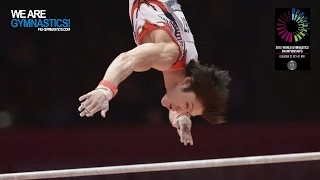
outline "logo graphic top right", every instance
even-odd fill
[[[277,8],[275,13],[275,70],[286,70],[290,71],[297,70],[310,70],[310,27],[310,8]],[[288,66],[289,63],[295,66],[292,68],[294,66]]]

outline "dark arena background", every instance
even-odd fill
[[[2,1],[0,9],[0,173],[8,173],[60,169],[81,168],[133,164],[265,155],[311,152],[320,151],[320,81],[319,46],[320,18],[318,2],[314,0],[265,0],[261,1],[247,0],[196,0],[179,0],[195,39],[201,63],[212,63],[224,69],[228,69],[232,78],[227,118],[227,123],[219,125],[212,125],[200,118],[193,118],[192,132],[194,140],[194,146],[185,146],[181,144],[176,130],[172,128],[168,118],[168,111],[161,106],[160,101],[165,91],[161,74],[154,70],[143,73],[135,73],[119,86],[119,93],[110,103],[110,109],[105,119],[98,114],[91,118],[81,118],[77,109],[79,105],[78,97],[96,87],[103,76],[107,67],[117,55],[135,47],[129,16],[128,0],[108,1],[47,1],[31,2]],[[96,180],[108,179],[117,180],[175,180],[179,179],[192,180],[200,179],[229,180],[320,180],[320,161],[303,162],[172,171],[68,178],[63,179]],[[307,71],[276,71],[274,66],[275,28],[274,14],[277,7],[311,8],[311,69]],[[34,28],[11,28],[10,23],[12,9],[45,9],[49,18],[71,18],[71,32],[39,32]]]

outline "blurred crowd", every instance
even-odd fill
[[[103,76],[107,67],[118,54],[135,47],[129,18],[127,1],[112,1],[113,5],[105,1],[88,1],[59,7],[48,6],[47,13],[56,14],[71,18],[71,32],[38,32],[34,29],[13,29],[9,27],[10,17],[10,8],[1,7],[0,11],[2,28],[0,45],[1,49],[0,66],[0,118],[2,127],[47,127],[106,124],[139,123],[168,123],[168,112],[160,104],[161,98],[165,91],[161,74],[153,70],[143,73],[135,73],[120,85],[117,97],[111,101],[109,114],[105,120],[97,115],[91,119],[79,117],[77,109],[79,105],[78,97],[94,88]],[[319,63],[314,60],[311,71],[301,72],[274,72],[274,22],[272,9],[274,1],[266,1],[248,4],[231,0],[218,0],[216,1],[200,1],[196,3],[192,1],[180,1],[186,17],[194,35],[201,62],[212,64],[229,71],[232,77],[228,115],[229,122],[259,121],[310,121],[319,119],[319,94],[320,86],[316,80],[320,78],[319,73]],[[195,123],[206,123],[200,118],[196,118]],[[318,46],[318,42],[312,41],[314,47]],[[312,28],[319,29],[315,24]]]

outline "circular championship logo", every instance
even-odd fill
[[[278,17],[276,25],[276,29],[277,33],[281,38],[282,39],[287,42],[300,42],[307,36],[309,31],[310,31],[310,23],[308,20],[308,18],[305,13],[295,8],[290,8],[292,9],[286,12],[285,12]]]

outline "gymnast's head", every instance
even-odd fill
[[[221,70],[213,66],[206,66],[199,63],[195,63],[195,61],[191,61],[185,68],[185,76],[184,80],[171,91],[167,92],[163,98],[161,102],[163,106],[171,110],[176,111],[179,113],[186,113],[192,116],[196,116],[200,115],[209,122],[213,124],[217,124],[225,122],[225,113],[228,99],[229,95],[229,91],[228,86],[231,79],[228,72],[229,71]]]

